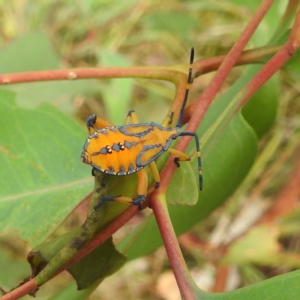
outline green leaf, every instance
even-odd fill
[[[298,298],[300,291],[299,281],[300,279],[300,271],[295,271],[283,275],[277,276],[259,283],[246,287],[232,291],[223,293],[211,294],[213,293],[204,293],[201,291],[199,289],[195,298],[200,300],[252,300],[256,299],[273,300],[278,300],[282,299],[287,300],[293,300]]]
[[[124,205],[116,205],[116,203],[110,202],[103,203],[96,211],[94,208],[98,203],[101,198],[107,195],[107,191],[111,188],[110,184],[114,183],[114,179],[119,177],[106,175],[98,171],[94,171],[95,185],[89,211],[86,220],[79,228],[44,243],[34,248],[28,255],[28,260],[32,267],[32,273],[35,278],[35,282],[39,286],[45,283],[49,280],[83,249],[86,244],[123,211],[129,206]],[[85,288],[95,281],[103,280],[103,278],[110,275],[122,266],[125,262],[126,258],[116,251],[111,241],[106,241],[72,266],[69,270],[78,283],[79,288]],[[98,266],[100,257],[107,264],[99,268],[95,268],[95,262]]]
[[[170,185],[173,187],[167,190],[166,197],[168,204],[175,205],[175,204],[180,205],[195,205],[198,199],[199,184],[195,177],[194,172],[190,163],[188,162],[182,162],[172,178]]]
[[[97,287],[98,283],[94,284],[87,289],[81,290],[78,291],[75,282],[71,282],[68,286],[56,293],[55,294],[55,295],[49,298],[46,299],[51,300],[63,300],[67,299],[78,300],[83,300],[88,299],[89,296],[96,287]]]
[[[24,278],[28,276],[30,270],[28,265],[25,261],[18,258],[17,258],[15,254],[12,258],[12,253],[6,253],[9,251],[4,251],[6,250],[0,248],[0,287],[6,291],[10,290],[12,286],[17,286]]]
[[[167,30],[170,34],[175,33],[182,36],[184,38],[189,31],[194,28],[198,26],[199,23],[197,19],[189,15],[184,12],[176,11],[152,11],[143,18],[144,25],[146,26],[149,31],[154,30],[160,34],[164,34]]]
[[[239,239],[230,246],[228,253],[227,252],[222,261],[226,264],[236,264],[238,265],[247,264],[250,262],[267,265],[273,262],[276,266],[278,262],[274,259],[276,255],[279,251],[279,246],[277,243],[278,234],[279,232],[277,228],[273,227],[259,226],[252,229],[243,237]],[[265,241],[262,244],[261,241]]]
[[[258,90],[253,96],[251,100],[246,103],[242,110],[242,114],[245,119],[257,134],[258,138],[261,138],[264,134],[268,132],[272,126],[276,117],[279,100],[279,94],[280,94],[278,82],[278,76],[276,73],[269,81],[265,83],[263,87]]]
[[[5,48],[1,50],[0,61],[1,73],[13,73],[35,71],[40,71],[50,69],[58,69],[60,66],[60,62],[59,58],[57,54],[54,50],[47,35],[40,33],[36,32],[32,32],[23,35],[16,39],[9,45]]]
[[[28,110],[18,107],[14,101],[14,94],[6,91],[0,91],[0,109],[2,113],[0,121],[1,130],[0,159],[0,183],[2,187],[0,194],[0,231],[5,232],[12,230],[17,230],[22,238],[34,245],[41,243],[62,221],[66,216],[84,197],[92,188],[92,179],[89,169],[81,163],[79,158],[86,135],[85,130],[73,120],[48,104],[42,104],[35,110]]]
[[[59,69],[61,65],[60,59],[53,47],[48,36],[42,33],[35,32],[25,34],[16,39],[5,48],[0,51],[0,64],[1,74],[8,74],[20,72],[41,71]],[[16,101],[20,106],[28,108],[34,108],[41,103],[46,102],[50,102],[66,111],[70,111],[74,110],[71,100],[73,97],[84,94],[98,93],[98,83],[94,80],[85,80],[67,81],[22,83],[15,85],[6,85],[5,89],[16,92]]]
[[[105,105],[107,109],[107,115],[109,120],[113,123],[117,125],[125,125],[126,114],[129,110],[129,104],[131,100],[132,96],[133,86],[133,79],[129,78],[115,78],[107,85],[103,85],[102,89],[102,93]],[[107,65],[112,67],[115,66],[121,67],[129,66],[130,62],[123,57],[114,53],[101,49],[100,55],[100,59],[105,67]]]
[[[4,187],[1,192],[0,203],[0,231],[17,230],[22,238],[34,245],[43,241],[52,233],[74,206],[91,190],[93,178],[90,173],[90,168],[81,163],[79,158],[86,135],[85,130],[80,127],[71,119],[48,104],[42,104],[35,110],[28,110],[18,107],[13,100],[13,93],[1,90],[1,98],[0,107],[4,114],[0,121],[2,139],[0,157],[1,172],[7,176],[1,176],[1,183]],[[39,246],[30,253],[30,258],[37,274],[47,261],[56,266],[52,269],[54,273],[80,250],[92,237],[96,233],[128,206],[111,203],[104,205],[98,210],[102,220],[95,221],[87,234],[87,222],[92,219],[95,214],[94,206],[107,192],[106,188],[110,190],[119,189],[118,193],[131,194],[135,193],[136,175],[125,178],[103,175],[99,177],[104,178],[97,190],[96,200],[91,202],[91,210],[87,220],[82,227]],[[113,246],[109,247],[105,244],[85,258],[85,268],[95,269],[95,253],[99,260],[99,251],[106,262],[110,262],[102,271],[96,270],[92,275],[86,272],[82,276],[82,261],[79,266],[74,266],[73,274],[81,287],[85,287],[94,281],[109,275],[120,267],[124,262],[124,257],[114,250]],[[77,236],[85,238],[78,244],[78,249],[73,247],[73,241]],[[45,275],[46,281],[51,277]],[[122,181],[123,187],[119,187]]]
[[[97,281],[102,281],[106,277],[111,275],[114,273],[124,265],[126,261],[126,257],[116,250],[112,242],[111,238],[100,246],[93,250],[90,254],[86,256],[77,263],[71,266],[68,270],[72,275],[76,279],[79,290],[84,289],[88,287],[93,283]]]
[[[223,259],[224,264],[245,265],[251,263],[258,265],[275,267],[279,265],[288,267],[289,268],[299,268],[300,264],[299,259],[297,254],[289,253],[282,250],[280,244],[278,243],[278,239],[281,232],[281,228],[276,226],[256,226],[250,230],[247,234],[240,238],[230,246],[228,251]],[[265,241],[262,244],[261,241]],[[257,245],[261,245],[258,248]]]
[[[98,282],[111,275],[123,266],[127,259],[126,257],[116,250],[111,238],[100,245],[80,260],[67,269],[75,279],[79,290],[85,289],[94,283]],[[83,231],[82,229],[77,230],[78,234],[74,230],[71,234],[67,233],[67,234],[40,245],[31,251],[28,256],[28,261],[31,265],[32,269],[32,274],[36,277],[36,281],[38,284],[42,284],[50,279],[61,267],[67,263],[69,259],[75,256],[79,251],[81,247],[76,249],[74,246],[74,242]],[[49,269],[43,268],[50,262],[52,268],[46,267]],[[52,243],[57,244],[53,247]]]

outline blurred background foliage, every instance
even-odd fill
[[[170,65],[186,63],[189,51],[192,46],[196,48],[196,58],[211,57],[227,53],[262,1],[233,0],[179,1],[138,0],[118,1],[96,0],[62,0],[58,1],[42,0],[0,0],[0,61],[1,73],[59,68],[147,65]],[[299,157],[299,119],[300,107],[299,94],[300,84],[290,75],[280,71],[280,91],[279,106],[274,126],[260,141],[260,150],[254,167],[246,180],[226,204],[190,232],[180,237],[180,242],[194,278],[202,289],[217,290],[215,275],[223,276],[228,281],[226,288],[235,288],[256,282],[294,269],[299,268],[299,213],[287,214],[283,221],[285,233],[276,226],[246,235],[240,243],[233,243],[234,239],[250,229],[254,219],[263,214],[266,207],[278,194],[283,185],[287,181]],[[87,80],[72,82],[51,82],[13,85],[7,88],[18,92],[17,101],[22,107],[33,107],[48,101],[83,124],[88,115],[96,113],[119,125],[123,124],[128,110],[134,108],[143,122],[155,121],[160,124],[175,94],[169,83],[137,79],[110,80]],[[178,291],[163,248],[148,257],[135,260],[126,265],[122,270],[106,280],[89,299],[179,299]],[[14,286],[29,273],[28,266],[24,261],[29,248],[16,236],[4,236],[0,241],[2,248],[0,258],[0,269],[5,270],[7,261],[11,261],[9,270],[1,280],[1,286]],[[248,45],[249,49],[263,45],[272,37],[288,1],[276,1]],[[38,295],[38,299],[59,299],[53,296],[71,281],[70,277],[64,274],[47,284]],[[194,99],[207,85],[213,74],[208,74],[196,80],[192,86],[190,100]],[[42,45],[48,44],[32,62],[22,59],[33,44]],[[241,66],[233,70],[220,91],[221,96],[243,71]],[[84,217],[79,209],[65,226],[73,227],[81,222]],[[142,216],[137,216],[119,236],[132,229]],[[259,256],[246,255],[248,250],[257,247],[262,250]],[[223,259],[223,245],[227,243],[229,254]],[[232,265],[222,273],[223,262]]]

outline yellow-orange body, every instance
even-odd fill
[[[82,161],[105,173],[113,175],[129,175],[140,170],[160,156],[163,152],[167,151],[173,139],[178,138],[178,132],[177,128],[166,128],[154,123],[149,123],[145,124],[142,123],[138,124],[133,124],[122,126],[110,126],[97,130],[89,136],[85,144],[81,157]]]
[[[193,137],[196,143],[199,177],[199,185],[201,190],[203,185],[199,138],[195,132],[179,132],[183,120],[184,110],[187,101],[190,84],[192,83],[192,66],[194,55],[194,50],[192,47],[190,59],[190,64],[186,89],[178,121],[176,126],[172,128],[167,127],[172,123],[173,113],[172,111],[164,121],[162,126],[155,123],[139,123],[137,116],[134,111],[129,111],[127,115],[126,125],[122,126],[114,126],[110,122],[98,117],[94,114],[88,117],[87,122],[87,126],[90,134],[84,145],[83,151],[81,155],[81,161],[93,167],[92,174],[96,176],[94,171],[98,170],[107,174],[121,176],[129,175],[138,172],[137,198],[132,198],[120,195],[118,196],[106,196],[99,200],[99,203],[94,207],[95,211],[104,201],[114,201],[136,205],[140,206],[146,198],[146,194],[159,187],[160,181],[160,177],[159,172],[154,160],[166,151],[176,155],[174,161],[178,167],[180,161],[187,161],[191,158],[186,154],[170,147],[173,140],[181,136],[189,136]],[[143,168],[149,164],[155,181],[155,186],[147,190],[148,186],[148,180],[147,173]]]

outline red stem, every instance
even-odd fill
[[[83,68],[56,70],[34,71],[0,75],[0,84],[11,84],[31,82],[67,80],[89,79],[96,78],[142,78],[151,79],[170,80],[175,83],[176,83],[181,79],[176,77],[182,72],[173,71],[166,67],[109,67],[107,68]],[[272,47],[264,47],[256,49],[244,51],[241,56],[237,60],[235,65],[241,65],[253,63],[262,63],[262,57],[266,56],[275,52],[278,46]],[[194,63],[195,77],[208,72],[216,70],[220,65],[226,56],[220,56],[211,58],[207,58],[199,60]]]
[[[177,238],[172,225],[165,202],[161,201],[158,195],[152,196],[152,208],[163,239],[167,254],[182,297],[182,299],[194,299],[193,292],[193,288],[196,287],[192,278],[185,263],[183,256],[177,241]]]
[[[265,62],[266,57],[275,53],[280,49],[280,46],[274,46],[270,47],[263,47],[250,50],[243,51],[236,61],[234,65],[235,66],[250,64],[260,64]],[[194,79],[201,75],[213,71],[217,70],[224,60],[227,55],[218,56],[209,58],[200,59],[196,61],[193,66],[194,74]]]
[[[19,287],[13,290],[1,297],[0,298],[2,300],[14,300],[19,299],[32,291],[36,290],[39,287],[35,285],[34,279],[31,279],[31,280],[27,282]]]
[[[99,78],[128,78],[126,77],[135,78],[143,78],[152,79],[169,80],[176,83],[178,79],[178,73],[182,74],[176,71],[168,70],[167,67],[117,67],[115,68],[112,67],[108,68],[85,68],[58,70],[36,71],[19,73],[11,74],[5,74],[0,76],[0,84],[9,84],[29,82],[33,82],[57,80],[67,80]]]
[[[241,101],[237,109],[241,107],[265,82],[278,70],[293,56],[300,44],[300,11],[299,9],[296,15],[296,19],[290,35],[286,43],[271,59],[260,71],[245,87],[246,94]]]

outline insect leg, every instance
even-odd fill
[[[96,211],[104,202],[109,201],[113,201],[128,204],[137,205],[142,209],[141,205],[144,201],[146,197],[147,193],[148,181],[148,177],[146,171],[142,169],[138,173],[137,171],[138,179],[137,196],[136,198],[132,198],[120,195],[121,196],[108,196],[101,198],[97,205],[94,208]]]
[[[155,189],[159,188],[160,184],[160,175],[156,164],[153,160],[149,165],[150,165],[151,171],[153,175],[155,182],[155,186],[150,188],[147,193],[149,194],[150,193]]]
[[[137,205],[139,205],[140,209],[142,209],[142,205],[141,207],[142,202],[146,199],[148,184],[148,179],[147,172],[143,169],[138,172],[137,171],[138,178],[138,182],[137,193],[138,197],[135,199],[133,199],[132,204]]]
[[[190,157],[186,154],[185,153],[180,151],[173,148],[168,148],[168,150],[166,150],[172,154],[174,154],[178,156],[174,158],[174,161],[178,168],[179,167],[180,167],[179,161],[189,161],[190,159]]]
[[[198,165],[199,181],[199,185],[201,191],[203,188],[203,184],[202,167],[201,156],[199,139],[196,133],[192,132],[180,132],[179,131],[178,136],[190,136],[194,137],[196,145]],[[182,152],[172,148],[169,148],[167,151],[178,156],[174,158],[174,160],[175,164],[179,167],[180,166],[179,161],[189,161],[190,159],[190,157],[186,154]]]
[[[136,112],[134,110],[130,110],[127,115],[126,122],[125,124],[127,125],[130,124],[138,124],[139,122]]]
[[[100,199],[100,200],[96,206],[94,206],[94,209],[97,210],[103,203],[107,201],[111,201],[128,204],[132,204],[139,205],[145,200],[145,196],[143,197],[138,197],[134,199],[132,198],[120,195],[121,196],[106,196]]]
[[[86,122],[89,133],[92,134],[98,127],[98,129],[111,126],[115,126],[112,123],[104,119],[99,117],[94,114],[88,117]]]

